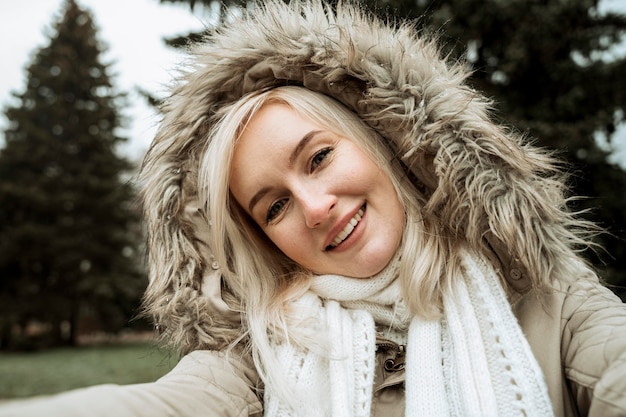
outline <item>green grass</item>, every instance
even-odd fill
[[[0,399],[16,398],[55,393],[71,389],[104,383],[128,384],[154,381],[169,371],[177,362],[174,356],[147,343],[126,344],[55,349],[47,351],[27,353],[14,353],[0,352]]]

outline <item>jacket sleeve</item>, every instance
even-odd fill
[[[33,417],[37,416],[64,417],[83,417],[87,416],[100,417],[163,417],[167,416],[186,417],[229,417],[262,416],[262,405],[255,392],[257,374],[249,363],[236,354],[227,358],[224,353],[209,351],[197,351],[186,355],[172,371],[154,383],[127,385],[102,385],[76,390],[53,396],[10,402],[0,405],[0,417]]]
[[[626,305],[608,289],[597,283],[580,280],[570,288],[564,300],[562,318],[564,322],[561,347],[566,377],[570,382],[572,393],[582,415],[593,417],[626,416]]]

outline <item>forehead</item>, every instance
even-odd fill
[[[286,104],[278,103],[273,103],[265,105],[249,120],[238,139],[236,144],[233,165],[237,163],[242,157],[256,155],[278,156],[292,148],[308,133],[319,128],[314,122],[299,114]]]
[[[263,134],[272,136],[284,134],[286,135],[296,133],[299,125],[303,124],[307,125],[312,123],[308,118],[301,115],[288,105],[283,103],[267,103],[262,106],[249,120],[245,126],[238,140],[238,143],[244,141],[247,137]]]

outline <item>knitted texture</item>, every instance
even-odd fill
[[[391,327],[402,330],[408,330],[409,317],[408,312],[402,298],[400,279],[397,279],[398,273],[399,255],[396,256],[386,268],[376,275],[367,279],[359,278],[352,278],[335,275],[321,275],[314,278],[311,284],[310,290],[323,299],[332,299],[340,301],[342,307],[351,310],[365,310],[371,314],[376,324]]]
[[[465,252],[462,256],[463,276],[455,281],[454,294],[444,300],[445,317],[440,321],[426,321],[417,317],[411,318],[408,330],[406,381],[406,416],[552,416],[553,412],[542,373],[516,320],[493,268],[482,259]],[[363,280],[329,275],[316,277],[310,290],[302,300],[316,305],[315,315],[332,342],[330,353],[324,355],[285,344],[276,347],[276,353],[285,364],[286,377],[298,393],[316,392],[320,395],[309,402],[305,401],[295,409],[273,393],[270,385],[265,389],[265,416],[369,416],[375,369],[375,348],[376,324],[373,315],[387,310],[385,325],[406,327],[396,313],[402,303],[398,296],[397,259],[391,265],[375,277]],[[349,308],[359,296],[361,309]],[[395,303],[391,296],[396,293]]]
[[[374,322],[370,314],[364,311],[343,309],[336,301],[329,300],[322,304],[317,296],[308,293],[300,301],[312,306],[317,302],[315,314],[332,342],[331,351],[324,355],[302,350],[286,343],[275,346],[275,352],[284,365],[285,379],[294,390],[295,396],[287,402],[272,393],[271,385],[265,386],[264,415],[273,417],[302,416],[318,417],[325,416],[344,416],[367,417],[370,413],[375,364],[375,342],[376,338]]]

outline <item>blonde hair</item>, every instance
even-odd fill
[[[199,161],[198,186],[200,201],[206,202],[204,208],[212,228],[210,245],[216,260],[222,266],[225,282],[240,298],[244,306],[246,327],[250,337],[257,368],[265,381],[273,372],[271,367],[281,365],[273,362],[269,338],[310,347],[314,341],[304,326],[293,326],[289,302],[307,289],[309,273],[291,261],[274,246],[255,223],[235,201],[229,190],[229,176],[231,163],[237,142],[248,121],[267,103],[283,103],[301,115],[344,137],[348,137],[361,146],[391,179],[406,212],[406,221],[401,248],[400,271],[408,305],[413,313],[426,318],[435,318],[440,313],[441,299],[447,280],[451,251],[448,245],[452,239],[442,239],[434,221],[428,221],[421,216],[420,209],[425,203],[425,199],[412,184],[403,168],[379,134],[341,104],[329,97],[300,87],[286,86],[247,95],[235,103],[222,109],[219,119],[210,133],[207,147]]]

